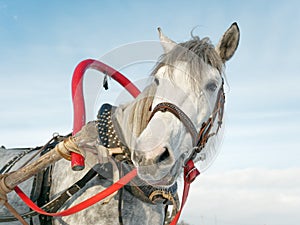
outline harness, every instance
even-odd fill
[[[38,205],[42,210],[53,213],[57,212],[58,210],[90,181],[97,176],[101,179],[112,179],[112,168],[111,163],[106,163],[104,164],[98,164],[87,172],[85,176],[58,195],[58,196],[50,201],[50,191],[52,180],[52,166],[51,166],[35,175],[31,192],[30,199]],[[121,134],[118,126],[112,119],[112,114],[116,108],[108,104],[104,104],[99,110],[97,124],[100,143],[107,148],[110,154],[117,164],[119,169],[120,177],[122,177],[129,173],[134,167],[130,158],[130,150],[122,143],[120,138]],[[177,192],[177,183],[166,189],[155,188],[139,178],[135,177],[124,188],[134,196],[147,203],[153,204],[162,203],[166,205],[173,205],[173,217],[178,209],[179,203]],[[40,156],[46,153],[62,140],[68,136],[52,138],[45,146],[31,149],[18,149],[20,150],[25,150],[7,163],[0,171],[7,173],[14,165],[26,155],[33,151],[38,151]],[[30,219],[30,224],[33,225],[32,217],[39,215],[40,225],[52,225],[52,217],[47,215],[39,214],[35,211],[30,211],[20,215],[24,219]],[[121,225],[122,223],[122,189],[119,193],[119,219]],[[1,216],[0,223],[5,222],[18,221],[14,216]]]
[[[174,104],[165,102],[158,104],[153,110],[149,119],[149,122],[156,112],[170,112],[182,122],[187,130],[192,135],[192,142],[193,150],[184,165],[184,190],[181,203],[181,207],[170,225],[176,225],[187,198],[190,184],[200,173],[194,166],[193,161],[205,146],[209,138],[217,134],[222,123],[223,113],[225,98],[223,84],[218,93],[216,104],[212,113],[208,120],[202,124],[201,128],[198,132],[191,120],[183,111]],[[154,190],[150,192],[144,190],[150,190],[151,186],[141,184],[137,177],[132,180],[136,175],[136,169],[129,172],[133,167],[130,157],[130,152],[127,147],[122,145],[120,137],[119,142],[114,142],[113,132],[120,136],[122,132],[118,132],[117,124],[103,117],[102,120],[107,120],[105,126],[107,128],[101,130],[101,122],[99,122],[99,133],[103,132],[101,135],[109,134],[106,137],[100,138],[102,144],[108,148],[110,153],[120,165],[121,176],[126,175],[120,181],[113,185],[110,190],[105,191],[105,193],[100,193],[95,196],[95,200],[89,202],[96,202],[113,193],[131,179],[136,188],[133,190],[129,189],[130,192],[144,201],[149,201],[154,204],[162,201],[167,204],[173,203],[173,209],[178,207],[176,196],[177,185],[169,190]],[[85,70],[89,67],[96,69],[109,75],[120,83],[135,97],[139,94],[139,90],[128,80],[123,76],[113,69],[102,63],[94,60],[87,60],[80,63],[78,76],[73,77],[72,84],[72,91],[78,86],[82,88],[82,77]],[[47,215],[46,211],[51,212],[57,204],[62,205],[78,191],[82,188],[80,183],[86,183],[96,175],[93,171],[89,171],[82,179],[67,189],[55,199],[43,206],[41,210],[30,203],[30,207],[34,208],[39,213],[43,213]],[[73,102],[77,102],[81,107],[79,111],[74,103],[74,128],[73,132],[75,133],[81,128],[85,121],[84,112],[83,99],[81,95],[72,95]],[[50,215],[59,216],[64,216],[81,210],[71,208],[61,213],[55,213]],[[78,165],[74,163],[78,154],[72,153],[72,164],[73,168],[83,168],[83,164]],[[15,190],[23,200],[27,197],[17,186]],[[210,132],[215,122],[218,116],[218,126],[216,132]],[[25,218],[38,214],[34,212],[30,212],[21,216]],[[89,207],[82,202],[79,208]],[[111,116],[111,111],[103,109],[107,114]],[[109,131],[108,127],[115,127]],[[118,207],[122,209],[122,202]],[[17,220],[15,218],[6,221]],[[80,98],[77,101],[76,97]],[[48,206],[50,204],[52,208]],[[120,218],[120,223],[122,222]]]

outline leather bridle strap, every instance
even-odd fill
[[[205,146],[205,145],[210,137],[216,135],[218,132],[222,124],[225,100],[225,95],[224,90],[222,85],[219,91],[214,109],[211,115],[208,120],[204,123],[203,123],[201,128],[196,139],[197,139],[197,148],[195,148],[197,153],[199,153]],[[218,114],[218,121],[217,128],[215,132],[211,133],[211,130],[216,119],[216,118]]]

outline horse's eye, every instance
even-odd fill
[[[210,82],[212,83],[208,83],[206,86],[206,89],[211,92],[214,92],[217,88],[217,86],[214,82]]]

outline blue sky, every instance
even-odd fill
[[[298,56],[300,48],[300,1],[142,1],[0,1],[0,144],[8,147],[23,146],[33,146],[42,144],[56,131],[64,134],[72,129],[72,110],[70,92],[71,75],[75,66],[82,60],[88,58],[99,58],[117,47],[130,43],[148,40],[158,40],[156,29],[159,25],[169,37],[179,42],[189,39],[191,30],[196,27],[194,33],[201,37],[209,36],[215,45],[223,33],[234,21],[238,22],[241,32],[240,45],[235,55],[227,65],[226,74],[230,89],[227,95],[226,116],[226,131],[221,151],[216,161],[193,185],[191,196],[184,212],[183,218],[192,224],[241,224],[287,224],[291,225],[298,224],[300,204],[299,193],[300,168],[299,139],[300,112],[299,73],[300,57]],[[132,80],[141,80],[140,74],[129,74]]]

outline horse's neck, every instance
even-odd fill
[[[141,133],[147,125],[150,116],[152,103],[156,90],[156,84],[152,84],[145,88],[145,89],[134,101],[126,105],[120,106],[117,108],[114,115],[119,125],[120,129],[122,133],[123,142],[129,147],[133,147],[136,139]]]

